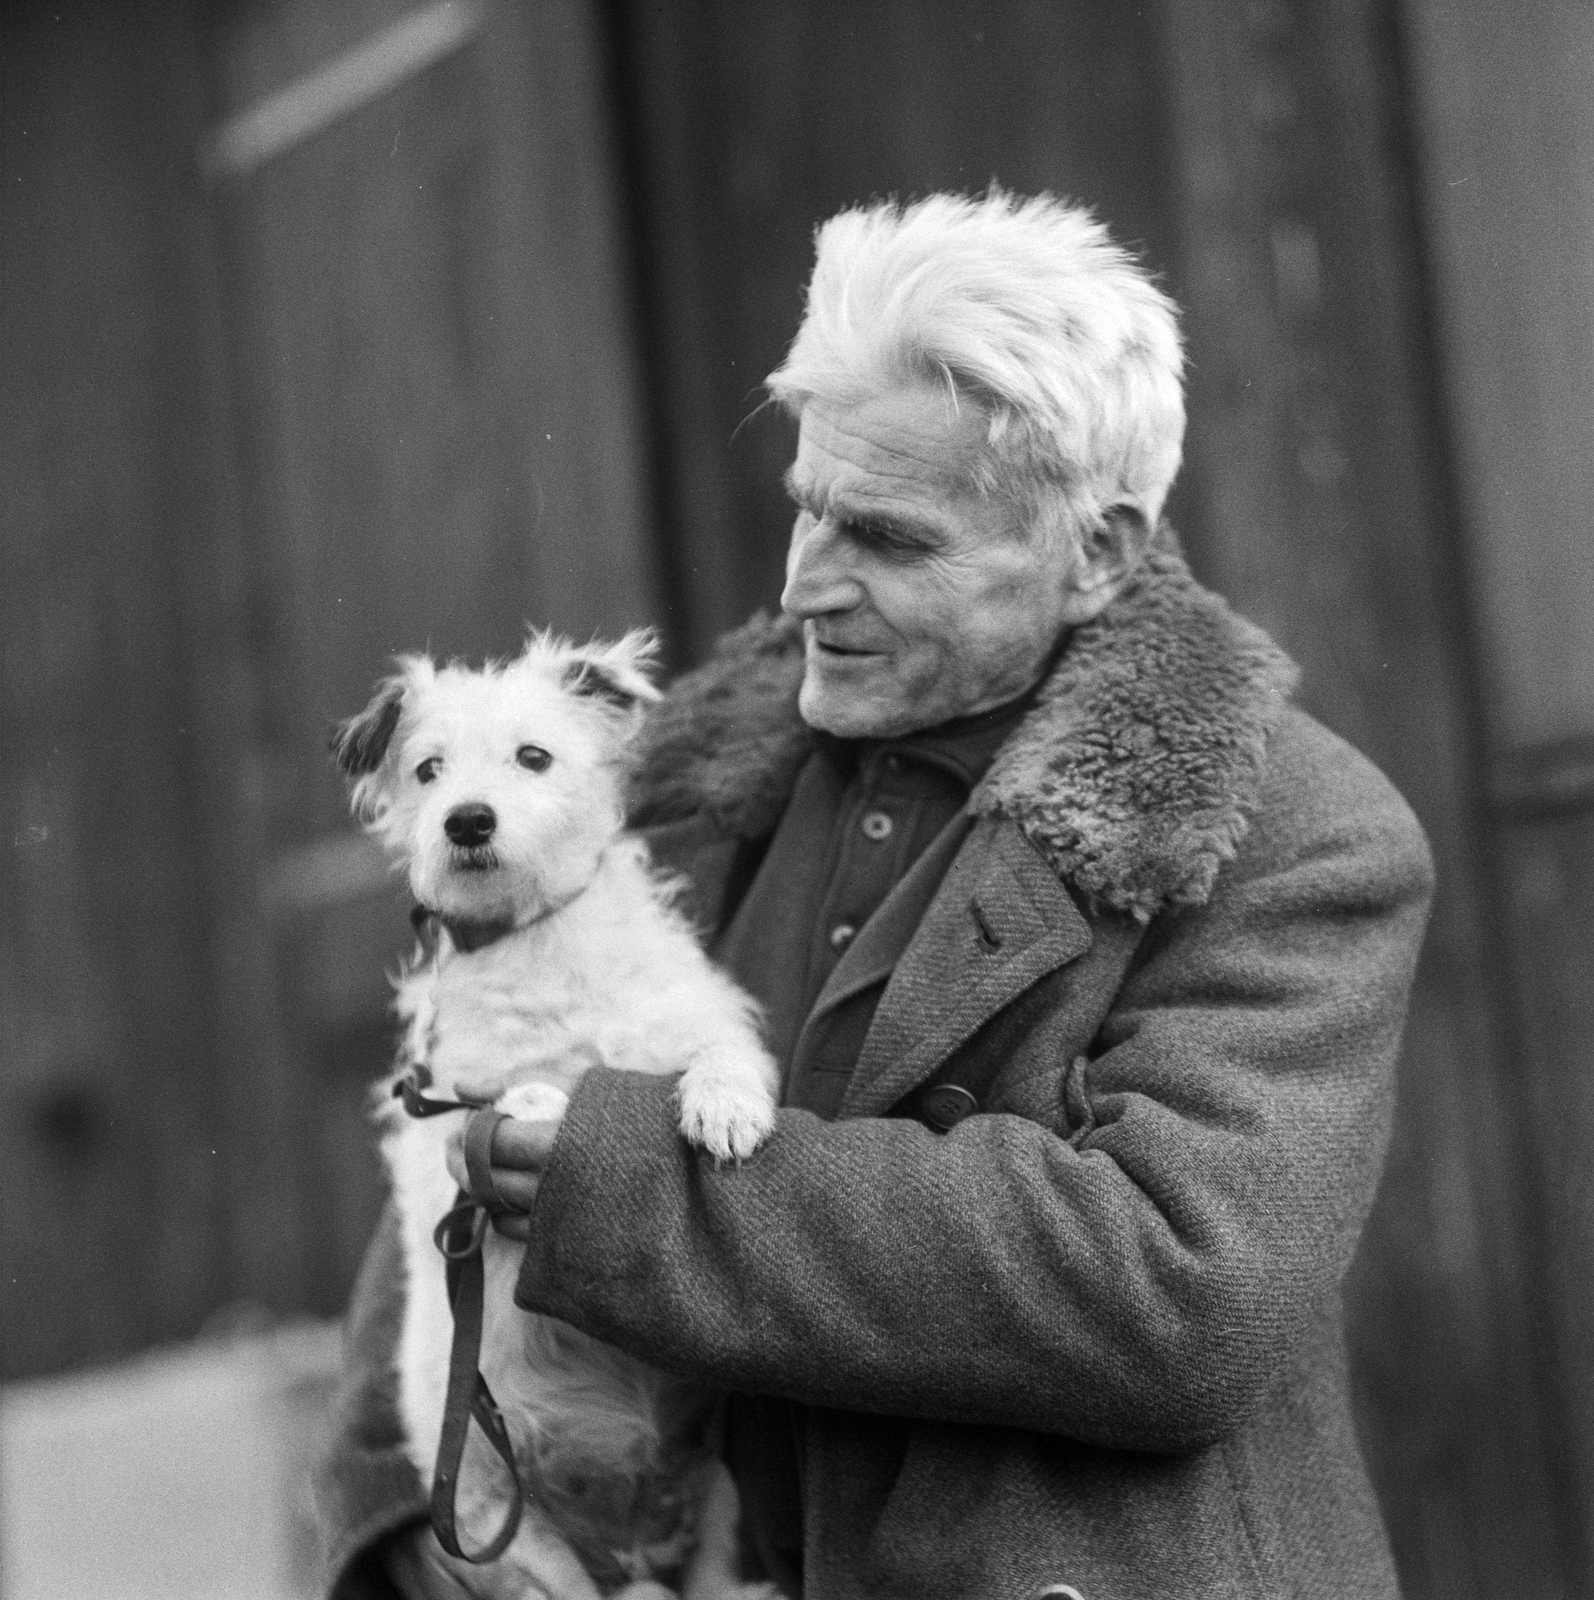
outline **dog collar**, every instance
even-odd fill
[[[514,930],[512,920],[485,923],[446,918],[431,908],[418,904],[410,912],[410,920],[417,935],[430,950],[435,946],[436,930],[440,927],[447,931],[455,948],[462,953],[471,953],[491,945]]]

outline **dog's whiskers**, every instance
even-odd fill
[[[494,871],[501,864],[497,853],[489,846],[482,846],[462,848],[457,846],[450,849],[449,864],[452,869],[463,871]]]

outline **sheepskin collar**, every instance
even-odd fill
[[[1269,638],[1192,578],[1171,528],[1163,527],[1137,576],[1100,617],[1075,632],[1039,692],[1033,708],[1003,746],[968,802],[975,815],[1008,817],[1020,827],[1061,877],[1094,904],[1146,920],[1164,908],[1202,904],[1245,833],[1265,765],[1267,741],[1295,683],[1297,669]],[[632,814],[640,826],[706,813],[727,832],[753,840],[774,829],[813,741],[795,706],[803,669],[800,627],[788,619],[760,616],[724,638],[707,664],[681,678],[643,729]]]

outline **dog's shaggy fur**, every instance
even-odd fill
[[[435,952],[418,958],[401,981],[396,1007],[406,1026],[400,1071],[418,1071],[432,1094],[451,1099],[461,1082],[492,1081],[498,1109],[530,1118],[557,1116],[579,1074],[591,1066],[680,1074],[681,1133],[722,1162],[749,1157],[773,1127],[775,1067],[760,1041],[754,1005],[706,959],[639,839],[622,831],[622,787],[640,707],[653,699],[650,639],[637,633],[614,645],[580,648],[536,635],[518,660],[477,672],[412,656],[338,732],[334,750],[353,787],[353,805],[443,928]],[[574,1553],[599,1550],[636,1581],[679,1569],[693,1541],[692,1506],[708,1480],[699,1438],[705,1397],[625,1354],[512,1303],[519,1248],[489,1233],[484,1247],[485,1311],[481,1366],[509,1425],[523,1478],[537,1493],[508,1555],[553,1600],[583,1600],[598,1593]],[[383,1096],[384,1151],[402,1224],[408,1290],[399,1354],[399,1400],[412,1462],[429,1485],[444,1409],[452,1320],[433,1229],[455,1197],[444,1154],[454,1117],[413,1120]],[[459,1498],[461,1521],[481,1543],[497,1522],[490,1471],[465,1474]]]

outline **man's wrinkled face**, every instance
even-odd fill
[[[844,408],[811,401],[802,411],[797,455],[786,482],[797,508],[781,607],[804,624],[805,670],[798,707],[808,724],[843,737],[893,737],[1003,704],[1036,683],[1067,624],[1074,561],[1070,553],[1020,528],[1012,505],[971,487],[971,470],[986,438],[986,417],[966,399],[956,407],[944,387],[904,387]]]

